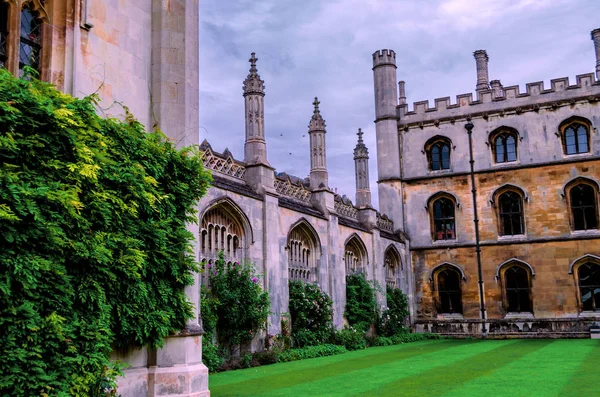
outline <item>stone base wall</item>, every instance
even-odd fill
[[[590,328],[600,326],[600,317],[596,318],[550,318],[490,319],[486,320],[487,339],[530,338],[590,338]],[[450,320],[417,320],[414,325],[415,332],[429,332],[452,337],[481,337],[482,322],[478,319],[452,319]]]

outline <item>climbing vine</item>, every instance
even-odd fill
[[[113,347],[136,345],[160,346],[164,337],[182,329],[192,314],[192,306],[182,289],[192,284],[197,265],[190,254],[193,236],[185,227],[193,219],[194,205],[205,192],[210,180],[193,148],[178,149],[160,132],[149,133],[126,111],[125,122],[96,115],[94,97],[75,99],[40,81],[16,79],[4,70],[0,70],[0,231],[0,374],[0,394],[17,396],[52,395],[98,395],[107,391],[116,374],[108,360]]]
[[[292,336],[295,347],[303,347],[309,345],[315,345],[324,343],[328,341],[333,333],[333,326],[332,317],[333,311],[331,298],[319,288],[319,286],[298,281],[289,281],[289,306],[291,318],[292,330]]]

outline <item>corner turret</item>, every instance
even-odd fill
[[[310,144],[310,162],[311,166],[310,173],[310,184],[311,190],[328,190],[328,174],[326,164],[326,124],[320,113],[319,106],[320,103],[317,97],[315,97],[313,114],[308,126],[309,130]]]
[[[245,102],[245,126],[246,130],[245,143],[245,155],[244,160],[248,165],[259,164],[268,165],[266,150],[266,143],[264,133],[264,82],[260,77],[257,71],[256,62],[258,59],[253,51],[249,60],[251,64],[249,73],[243,83],[243,87]]]

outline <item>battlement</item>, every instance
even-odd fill
[[[394,51],[386,49],[382,49],[373,53],[373,68],[380,66],[387,65],[396,66],[396,55]]]
[[[559,78],[551,80],[550,88],[546,88],[543,81],[527,83],[525,92],[521,92],[518,85],[504,87],[500,86],[497,90],[489,89],[479,91],[479,100],[473,100],[473,93],[457,94],[455,103],[451,103],[450,97],[436,98],[433,107],[430,107],[429,100],[414,102],[412,111],[407,104],[397,106],[401,125],[431,121],[438,121],[445,118],[456,118],[467,115],[484,114],[503,111],[513,108],[522,110],[529,106],[535,108],[545,104],[556,104],[563,101],[570,101],[581,99],[600,100],[600,81],[596,81],[593,72],[576,76],[576,83],[571,85],[568,77]]]

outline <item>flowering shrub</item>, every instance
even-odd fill
[[[366,333],[375,321],[376,317],[376,306],[375,291],[372,285],[368,282],[363,274],[359,273],[346,276],[346,310],[345,315],[349,325],[362,332]]]
[[[366,348],[366,341],[363,332],[352,327],[347,327],[343,329],[335,332],[334,338],[335,344],[343,346],[348,350],[360,350]]]
[[[332,313],[332,301],[327,294],[322,291],[318,285],[305,283],[297,281],[289,281],[289,304],[292,327],[292,336],[294,347],[300,347],[321,344],[328,340],[333,332]]]
[[[207,322],[205,326],[210,332],[216,332],[218,341],[221,345],[230,347],[251,341],[258,330],[265,329],[269,308],[269,297],[268,292],[263,291],[253,265],[236,263],[226,264],[221,254],[213,266],[208,265],[205,270],[208,274],[211,287],[208,293],[208,301],[202,304],[202,308],[209,307],[212,312],[208,317],[212,324]]]
[[[380,336],[392,336],[402,332],[407,332],[404,323],[405,318],[409,315],[408,304],[408,297],[398,288],[387,286],[386,291],[386,296],[388,307],[383,309],[383,310],[378,317],[377,332]]]

